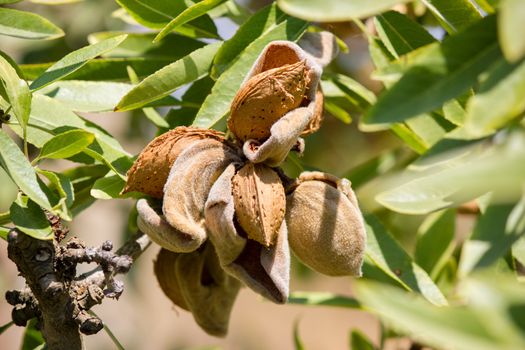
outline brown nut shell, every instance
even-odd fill
[[[305,180],[310,176],[305,176],[303,180],[287,198],[286,222],[288,226],[290,246],[300,260],[313,269],[324,274],[334,276],[341,276],[345,275],[360,276],[364,254],[366,237],[363,219],[353,192],[350,188],[348,180],[344,179],[335,183],[331,181],[334,177],[328,176],[322,176],[318,179]]]
[[[223,141],[223,133],[212,130],[187,127],[178,127],[157,137],[150,142],[139,155],[133,165],[127,173],[128,177],[126,185],[122,193],[135,191],[144,193],[155,198],[163,198],[163,193],[164,185],[167,179],[172,165],[179,155],[188,145],[197,140],[207,138]]]
[[[286,203],[284,189],[281,181],[277,173],[266,165],[260,164],[247,163],[244,167],[239,170],[232,180],[235,211],[236,218],[243,230],[247,233],[248,237],[268,247],[274,244],[282,222],[284,217]]]
[[[231,114],[228,120],[228,126],[231,132],[242,142],[249,139],[264,140],[270,136],[270,127],[279,119],[288,112],[300,106],[303,100],[308,82],[308,75],[305,60],[267,70],[252,77],[243,85],[233,100],[231,107]]]

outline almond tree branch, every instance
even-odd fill
[[[82,350],[82,334],[95,334],[103,328],[102,320],[88,312],[93,306],[101,303],[104,297],[118,298],[123,291],[123,283],[113,278],[117,274],[128,272],[133,262],[150,244],[149,238],[140,231],[113,254],[111,242],[106,241],[99,247],[86,247],[83,242],[76,238],[70,239],[65,246],[59,245],[59,239],[44,241],[33,238],[14,228],[8,235],[8,256],[17,266],[21,276],[25,278],[27,285],[24,290],[11,290],[6,293],[6,300],[13,306],[12,317],[15,324],[23,327],[32,318],[37,317],[49,350]],[[100,266],[89,272],[76,277],[76,264],[94,262]]]

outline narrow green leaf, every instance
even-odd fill
[[[153,42],[159,42],[171,32],[180,26],[205,14],[212,9],[218,6],[227,0],[202,0],[184,10],[177,17],[173,19],[158,33]]]
[[[167,25],[172,20],[188,8],[188,4],[193,4],[193,2],[165,0],[117,0],[117,3],[127,11],[135,21],[149,28],[156,29],[160,29]],[[184,35],[198,36],[203,37],[218,38],[217,34],[217,30],[213,22],[209,16],[205,15],[188,22],[176,30]]]
[[[13,323],[15,322],[11,321],[5,324],[0,327],[0,336],[3,333],[12,326],[15,324]]]
[[[158,58],[130,57],[132,58],[102,58],[89,61],[78,70],[63,78],[65,80],[111,81],[128,81],[128,77],[126,69],[129,65],[136,71],[138,76],[142,78],[147,76],[167,65],[172,63],[172,59]],[[20,66],[25,78],[29,80],[35,80],[53,65],[51,63],[40,63],[36,64],[29,64]]]
[[[510,64],[501,58],[489,71],[488,75],[480,85],[479,90],[467,103],[467,113],[465,123],[465,129],[474,137],[478,137],[493,133],[520,115],[525,111],[525,61],[515,64]]]
[[[424,141],[417,135],[406,125],[403,123],[396,123],[391,126],[391,130],[409,147],[418,154],[422,154],[426,152],[428,148]],[[361,129],[365,131],[369,129],[363,128],[361,124],[360,127]]]
[[[486,304],[475,308],[470,306],[454,307],[437,307],[398,289],[381,283],[364,281],[358,281],[355,287],[358,299],[371,310],[395,329],[404,333],[424,343],[437,348],[448,348],[460,350],[494,350],[513,350],[525,347],[525,342],[517,324],[513,324],[509,321],[511,316],[505,307],[495,304],[496,308],[487,308],[496,300],[503,297],[489,289],[489,284],[478,286],[478,290],[489,294],[483,294],[482,301]]]
[[[418,48],[432,43],[436,41],[422,26],[410,19],[405,15],[395,11],[389,11],[375,17],[375,23],[380,38],[393,56],[397,58]]]
[[[0,226],[0,238],[1,238],[6,241],[7,239],[8,234],[10,230],[10,228],[2,226]],[[0,334],[4,331],[2,330],[1,332],[0,330]]]
[[[300,336],[299,331],[299,321],[296,321],[294,324],[293,336],[294,344],[294,349],[297,350],[305,350],[305,347],[303,342]]]
[[[330,22],[347,21],[359,18],[372,16],[387,10],[397,4],[407,2],[407,0],[377,0],[373,1],[361,0],[346,1],[330,0],[278,0],[278,4],[281,9],[293,16],[311,21],[324,22]]]
[[[0,81],[6,94],[7,102],[9,102],[16,117],[20,124],[25,128],[28,121],[31,102],[31,94],[25,81],[21,80],[17,73],[15,68],[0,54]]]
[[[350,349],[353,350],[376,350],[376,349],[366,335],[360,331],[356,329],[355,329],[351,331],[350,340]]]
[[[430,302],[438,306],[442,306],[447,305],[447,301],[442,293],[429,276],[421,267],[414,262],[411,258],[386,230],[379,220],[375,217],[371,215],[366,217],[367,243],[366,254],[373,262],[377,266],[391,278],[408,290],[420,293],[424,297]]]
[[[22,343],[20,350],[36,350],[36,349],[40,350],[40,346],[45,344],[45,341],[43,337],[41,332],[37,328],[37,319],[35,318],[28,322],[28,324],[26,327]]]
[[[525,2],[518,0],[503,0],[500,5],[500,9],[498,25],[498,31],[501,47],[506,59],[512,62],[516,62],[525,56],[525,43],[520,34],[525,32],[525,21],[522,20],[525,16]]]
[[[51,185],[51,189],[55,189],[58,193],[61,201],[63,201],[66,209],[72,206],[75,198],[73,185],[70,179],[66,176],[60,173],[39,169],[38,168],[38,173],[44,175],[50,181]]]
[[[419,228],[414,258],[417,264],[420,266],[434,279],[444,266],[452,254],[454,249],[455,224],[456,214],[455,210],[445,210],[428,216]]]
[[[374,187],[379,188],[380,193],[375,195],[375,199],[387,208],[398,212],[410,214],[425,214],[451,206],[455,206],[478,197],[490,191],[496,196],[498,201],[503,203],[516,201],[520,196],[522,187],[525,182],[525,152],[518,147],[525,147],[525,138],[519,133],[510,136],[506,143],[483,152],[463,153],[461,149],[453,150],[438,156],[437,161],[439,165],[422,171],[406,171],[392,178],[385,178],[381,180],[390,189],[385,189],[381,183],[376,182]]]
[[[14,142],[3,130],[0,130],[0,164],[9,176],[23,192],[39,205],[45,209],[52,210],[52,206],[48,198],[38,183],[36,174],[33,168],[27,159]]]
[[[403,74],[400,80],[388,90],[381,95],[378,101],[363,118],[363,122],[368,127],[383,128],[390,123],[402,121],[437,108],[447,101],[463,93],[476,82],[479,74],[488,68],[501,54],[496,39],[496,22],[494,16],[489,16],[462,32],[447,38],[442,42],[428,45],[404,56],[400,60],[385,68],[379,74],[398,80],[399,74]]]
[[[120,192],[122,191],[126,183],[122,178],[117,175],[112,175],[98,179],[96,182],[95,182],[90,192],[94,198],[108,200],[108,199],[121,198]]]
[[[359,302],[355,299],[351,297],[338,295],[332,293],[324,292],[303,292],[297,291],[291,293],[288,299],[287,303],[292,304],[306,305],[317,306],[327,306],[349,308],[360,308]]]
[[[141,107],[150,102],[159,99],[168,95],[183,85],[201,78],[207,74],[209,70],[215,54],[222,43],[215,43],[206,46],[193,52],[180,60],[173,63],[152,74],[126,94],[117,105],[116,110],[122,111],[129,110]]]
[[[423,2],[431,12],[449,33],[454,33],[468,26],[481,19],[482,15],[472,3],[471,1],[467,0],[423,0]]]
[[[130,156],[115,139],[104,130],[95,124],[80,117],[65,107],[60,102],[43,95],[35,94],[33,100],[31,111],[31,122],[28,127],[27,133],[28,141],[36,146],[41,148],[45,143],[53,137],[65,131],[73,129],[83,129],[94,134],[96,139],[84,151],[89,156],[105,164],[124,179],[127,171],[132,164]],[[19,133],[22,131],[14,125],[10,125],[15,132]]]
[[[458,274],[463,277],[473,270],[490,266],[508,253],[514,243],[525,234],[525,195],[515,206],[507,204],[500,204],[490,205],[478,221],[472,235],[468,241],[463,245]]]
[[[53,239],[53,232],[44,212],[38,205],[25,196],[21,196],[14,202],[13,202],[10,208],[10,214],[13,222],[19,230],[34,238],[44,240],[49,240]]]
[[[81,152],[95,140],[95,135],[85,130],[78,129],[76,130],[70,130],[59,134],[50,139],[44,144],[38,157],[40,159],[46,158],[57,159],[70,157]]]
[[[330,98],[325,98],[324,101],[324,110],[342,122],[346,124],[350,124],[352,120],[351,116],[345,109],[340,107],[337,103],[332,102]]]
[[[199,127],[210,128],[220,122],[229,111],[230,105],[245,76],[248,72],[262,50],[270,42],[276,40],[284,40],[295,41],[300,37],[307,27],[308,23],[298,19],[292,18],[288,18],[255,40],[249,45],[246,48],[235,62],[219,78],[216,82],[212,90],[203,103],[194,121],[193,125]]]
[[[447,131],[438,121],[436,116],[431,115],[427,114],[421,114],[421,115],[405,120],[405,124],[422,142],[422,143],[427,150],[434,145],[446,135]]]
[[[78,70],[90,60],[116,47],[126,39],[127,35],[122,35],[116,37],[110,38],[92,45],[87,46],[70,53],[55,63],[44,72],[44,73],[31,83],[30,87],[33,91],[44,87]]]
[[[275,27],[275,25],[286,19],[287,15],[280,11],[274,3],[261,9],[247,19],[237,30],[235,34],[220,47],[214,59],[211,75],[215,80],[229,67],[233,64],[245,48],[255,40]]]
[[[46,19],[36,14],[28,12],[7,8],[0,8],[0,34],[27,39],[34,39],[45,40],[58,38],[64,36],[64,32],[58,27]]]
[[[160,128],[169,128],[169,125],[167,121],[163,118],[160,115],[154,108],[144,108],[142,109],[146,117],[155,125]],[[131,82],[135,85],[139,83],[139,80],[134,70],[130,67],[128,67],[128,74]]]
[[[121,57],[131,57],[158,58],[169,59],[173,61],[181,58],[202,47],[206,44],[198,40],[181,35],[172,33],[166,36],[161,42],[157,43],[152,42],[155,37],[155,33],[127,33],[127,38],[115,49],[100,55],[103,57]],[[88,41],[92,44],[114,37],[125,34],[127,32],[119,31],[112,31],[108,32],[103,32],[93,33],[88,36]]]

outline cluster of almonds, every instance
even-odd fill
[[[125,192],[138,191],[151,196],[137,202],[139,228],[162,247],[155,263],[155,272],[162,290],[175,304],[193,313],[196,322],[208,333],[219,336],[226,335],[230,313],[241,283],[274,302],[285,303],[289,294],[290,247],[305,264],[322,274],[360,276],[366,237],[361,212],[348,180],[317,172],[304,172],[296,180],[288,179],[278,167],[291,150],[304,148],[301,136],[318,130],[322,114],[323,97],[319,84],[323,61],[307,53],[294,43],[277,40],[269,44],[258,58],[233,101],[227,126],[236,139],[229,142],[221,132],[188,127],[178,127],[154,139],[142,152],[129,172]]]

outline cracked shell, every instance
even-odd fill
[[[270,135],[270,129],[273,124],[288,112],[300,106],[303,101],[308,83],[308,75],[305,60],[267,70],[252,77],[245,83],[235,97],[231,105],[231,114],[228,120],[228,126],[232,133],[242,142],[249,139],[262,140],[267,139]]]

